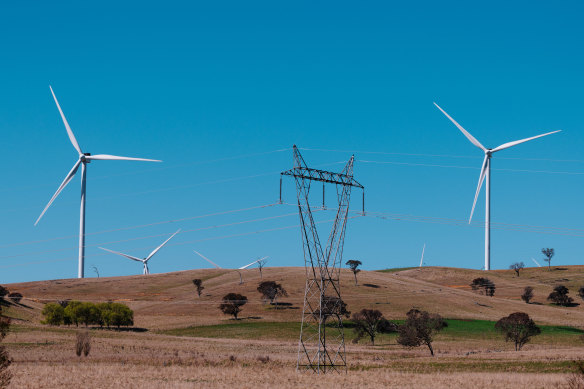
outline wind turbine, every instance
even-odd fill
[[[99,248],[106,251],[137,261],[143,263],[143,274],[146,275],[150,274],[147,262],[169,241],[177,234],[180,232],[180,229],[170,236],[170,237],[154,250],[146,257],[142,259],[129,255],[111,250],[106,248],[100,247]]]
[[[425,251],[425,244],[426,246],[425,242],[424,244],[421,257],[420,263],[419,267],[421,268],[423,264],[424,253]]]
[[[486,200],[485,223],[485,270],[490,270],[490,186],[491,188],[490,181],[491,159],[493,153],[497,152],[528,141],[562,131],[560,130],[550,132],[524,139],[508,142],[492,149],[488,149],[485,147],[442,109],[442,108],[435,103],[433,104],[462,132],[471,143],[482,150],[485,155],[481,170],[472,208],[469,220],[469,224],[471,222],[477,199],[479,193],[483,182],[486,177]]]
[[[540,267],[542,266],[533,258],[531,258],[539,268]]]
[[[47,210],[62,191],[68,184],[76,174],[77,170],[81,167],[81,195],[80,218],[79,241],[78,278],[84,278],[84,262],[85,240],[85,214],[86,192],[86,176],[87,164],[94,160],[124,160],[143,161],[162,162],[158,160],[117,156],[104,154],[92,155],[89,153],[83,153],[68,123],[51,86],[50,88],[51,92],[60,114],[71,142],[73,146],[78,153],[78,159],[42,212],[34,224],[36,226]]]
[[[240,284],[243,284],[242,274],[241,274],[240,270],[243,270],[251,266],[256,263],[268,258],[268,256],[265,256],[261,258],[237,269],[234,270],[239,273],[240,279]],[[211,264],[216,268],[218,269],[222,269],[222,267],[221,267],[203,255],[197,251],[193,250],[195,253]]]

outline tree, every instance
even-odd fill
[[[53,325],[57,326],[63,324],[65,315],[65,310],[60,304],[56,303],[47,303],[43,308],[42,313],[44,316],[43,324]]]
[[[237,293],[229,293],[223,297],[223,301],[219,308],[224,314],[229,315],[233,315],[235,320],[237,320],[237,317],[242,308],[240,308],[248,302],[247,297]]]
[[[555,289],[549,294],[548,299],[549,300],[558,305],[565,306],[570,306],[573,302],[573,298],[568,296],[569,291],[568,288],[563,285],[559,285],[553,288]]]
[[[355,284],[357,287],[357,273],[361,270],[357,268],[363,263],[361,261],[357,260],[348,260],[346,263],[346,265],[348,265],[353,273],[355,278]]]
[[[79,323],[80,322],[78,312],[79,309],[82,304],[82,302],[78,301],[69,301],[66,307],[64,308],[65,320],[67,322],[70,324],[75,324],[77,327]]]
[[[2,299],[7,295],[9,294],[9,290],[1,285],[0,286],[0,299]]]
[[[258,292],[262,295],[263,299],[270,300],[270,303],[274,303],[277,307],[277,298],[279,297],[288,296],[287,292],[282,286],[274,281],[262,281],[257,288]]]
[[[4,388],[8,387],[12,377],[12,373],[8,369],[12,362],[6,349],[4,346],[0,345],[0,388]],[[0,343],[4,339],[7,334],[9,330],[10,324],[10,318],[2,317],[2,308],[0,305]]]
[[[315,318],[322,318],[322,322],[325,323],[327,319],[331,316],[335,316],[338,318],[344,317],[349,318],[350,316],[350,311],[347,310],[347,305],[342,299],[338,297],[328,296],[323,296],[321,303],[321,309],[315,309],[314,314]]]
[[[529,316],[528,314],[521,312],[515,312],[506,317],[500,319],[495,325],[495,329],[502,333],[504,336],[506,341],[513,341],[515,345],[515,351],[519,351],[525,344],[529,342],[531,337],[538,335],[542,332],[540,329]]]
[[[542,248],[541,252],[543,253],[545,257],[544,259],[547,263],[548,261],[548,270],[551,270],[551,262],[552,258],[555,254],[555,250],[552,248]]]
[[[520,275],[520,270],[522,270],[525,266],[526,265],[522,262],[516,262],[511,265],[510,264],[510,269],[514,270],[516,273],[518,278]]]
[[[351,319],[355,323],[354,332],[358,335],[354,342],[358,342],[363,336],[368,335],[370,339],[373,346],[377,333],[386,333],[395,331],[397,327],[386,319],[384,318],[382,313],[378,310],[362,309],[359,313],[354,313]]]
[[[579,297],[583,299],[584,301],[584,286],[582,287],[578,290],[578,293]]]
[[[123,304],[119,303],[108,303],[108,306],[106,310],[102,311],[102,317],[104,317],[104,321],[108,327],[110,326],[116,326],[119,330],[120,326],[133,326],[133,311],[127,306]]]
[[[407,314],[406,322],[398,328],[399,335],[396,341],[403,346],[408,348],[417,347],[421,345],[426,345],[429,349],[432,356],[434,356],[434,352],[432,346],[433,339],[436,334],[444,328],[448,326],[439,314],[433,314],[415,309],[411,309]]]
[[[200,279],[193,279],[192,281],[196,288],[199,299],[200,298],[202,291],[205,288],[202,286],[202,282],[204,282]]]
[[[493,282],[487,278],[479,277],[480,278],[475,278],[470,285],[473,290],[481,290],[481,293],[483,293],[488,296],[492,297],[494,295],[496,287],[494,283],[495,282]]]
[[[527,303],[528,305],[532,299],[534,295],[533,292],[533,288],[530,286],[526,286],[522,295],[521,294],[521,299]]]
[[[262,271],[266,264],[267,264],[268,260],[266,257],[263,258],[257,261],[257,266],[260,273],[260,278],[263,279],[263,276]]]

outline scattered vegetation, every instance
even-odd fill
[[[357,273],[361,270],[357,268],[363,263],[361,261],[357,260],[348,260],[346,263],[346,265],[348,265],[353,273],[355,278],[355,283],[356,287],[358,285],[357,280]]]
[[[75,324],[77,327],[81,322],[87,327],[88,325],[113,326],[117,327],[118,329],[122,326],[133,326],[133,311],[124,304],[111,302],[96,304],[90,302],[70,301],[64,309],[61,304],[55,303],[49,303],[44,306],[42,313],[44,316],[43,324],[54,325],[59,325],[63,324],[68,325]]]
[[[571,306],[573,303],[573,298],[568,296],[569,291],[567,287],[563,285],[559,285],[553,288],[555,289],[548,295],[548,300],[552,301],[553,303],[562,306]]]
[[[515,271],[518,278],[520,276],[520,272],[525,266],[524,262],[516,262],[512,264],[511,264],[509,268]]]
[[[10,325],[10,319],[2,316],[2,308],[0,305],[0,388],[6,388],[10,383],[12,377],[12,373],[8,369],[12,362],[6,350],[5,346],[1,345],[2,341],[8,333]]]
[[[192,281],[195,287],[199,298],[200,298],[201,294],[204,289],[203,284],[202,286],[203,282],[201,279],[193,279]]]
[[[534,296],[533,289],[531,286],[526,286],[524,289],[522,296],[521,294],[521,298],[524,302],[525,301],[528,305]]]
[[[545,255],[544,261],[548,262],[548,270],[551,270],[551,261],[553,257],[555,254],[555,250],[552,248],[542,248],[541,252]]]
[[[77,332],[76,341],[76,354],[79,358],[82,354],[86,357],[88,356],[91,348],[91,339],[90,335],[88,331],[79,331]]]
[[[529,342],[532,337],[540,334],[541,330],[527,314],[522,312],[516,312],[499,320],[495,325],[495,329],[501,332],[504,336],[506,341],[513,341],[515,345],[515,351],[519,351],[525,344]]]
[[[475,278],[470,285],[473,291],[474,290],[478,290],[482,293],[486,295],[491,297],[494,296],[496,288],[495,283],[488,279],[489,278],[480,277],[479,278]]]
[[[271,304],[277,305],[277,301],[278,297],[289,296],[285,289],[281,285],[274,281],[262,281],[257,288],[258,292],[262,295],[262,299],[265,301],[269,300]]]
[[[401,345],[410,348],[425,345],[429,348],[431,355],[434,356],[434,351],[432,345],[433,340],[435,335],[444,328],[448,326],[439,314],[433,314],[415,309],[411,309],[407,314],[406,322],[398,328],[399,335],[396,341]]]
[[[362,309],[359,313],[354,313],[351,319],[355,324],[354,331],[357,336],[352,342],[356,343],[366,335],[370,337],[373,346],[377,333],[384,333],[395,332],[398,326],[384,318],[382,313],[378,310]]]
[[[219,308],[224,314],[228,315],[232,315],[236,321],[240,312],[242,308],[241,307],[246,304],[248,300],[247,297],[237,293],[229,293],[223,297],[223,301],[220,305]]]
[[[578,291],[578,296],[582,299],[584,300],[584,286],[582,286]]]

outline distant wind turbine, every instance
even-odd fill
[[[243,283],[242,274],[240,271],[245,269],[263,260],[268,258],[268,256],[265,256],[261,258],[237,269],[234,270],[239,273],[240,279],[240,284],[242,284]],[[218,269],[222,269],[222,267],[221,267],[203,255],[197,251],[193,250],[195,253],[211,264],[216,268]]]
[[[503,150],[522,143],[538,138],[559,132],[560,130],[550,132],[524,139],[505,143],[493,149],[488,149],[485,147],[442,109],[442,108],[435,103],[433,104],[462,132],[472,144],[481,149],[485,155],[481,170],[472,208],[469,220],[469,224],[471,222],[477,199],[479,193],[483,182],[486,177],[486,202],[485,225],[485,270],[490,270],[490,186],[490,180],[491,160],[492,154],[498,151]]]
[[[425,251],[425,244],[426,246],[425,242],[424,244],[421,257],[420,263],[419,267],[421,268],[423,264],[424,253]]]
[[[148,261],[169,241],[177,234],[180,232],[180,228],[165,241],[159,246],[155,249],[146,257],[142,259],[129,255],[111,250],[106,248],[100,247],[99,248],[106,251],[143,263],[143,274],[146,275],[150,274],[148,266]]]
[[[539,268],[540,267],[542,266],[533,258],[531,258]]]
[[[50,89],[72,144],[78,153],[78,159],[42,212],[34,224],[36,226],[45,213],[64,188],[65,188],[75,175],[81,165],[81,197],[80,218],[79,241],[78,272],[78,278],[84,278],[84,263],[85,241],[85,213],[86,191],[86,174],[87,164],[94,160],[122,160],[143,161],[162,162],[157,160],[117,156],[104,154],[92,155],[89,153],[83,153],[68,123],[56,97],[51,86]]]

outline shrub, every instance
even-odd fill
[[[90,335],[88,331],[79,331],[78,333],[77,331],[76,344],[76,354],[79,358],[82,354],[86,357],[87,357],[90,351],[91,347],[91,339]]]
[[[568,296],[569,291],[568,288],[563,285],[559,285],[553,288],[555,289],[549,294],[548,299],[555,304],[563,306],[570,306],[573,302],[573,298]]]
[[[528,314],[520,312],[516,312],[499,320],[495,325],[495,329],[501,332],[504,336],[506,341],[513,341],[515,345],[515,350],[518,351],[528,342],[529,342],[531,337],[541,334],[540,328],[535,325],[534,321],[530,318]]]
[[[532,299],[534,295],[533,292],[533,288],[530,286],[526,286],[524,289],[522,296],[521,294],[521,299],[527,303],[528,305]]]

